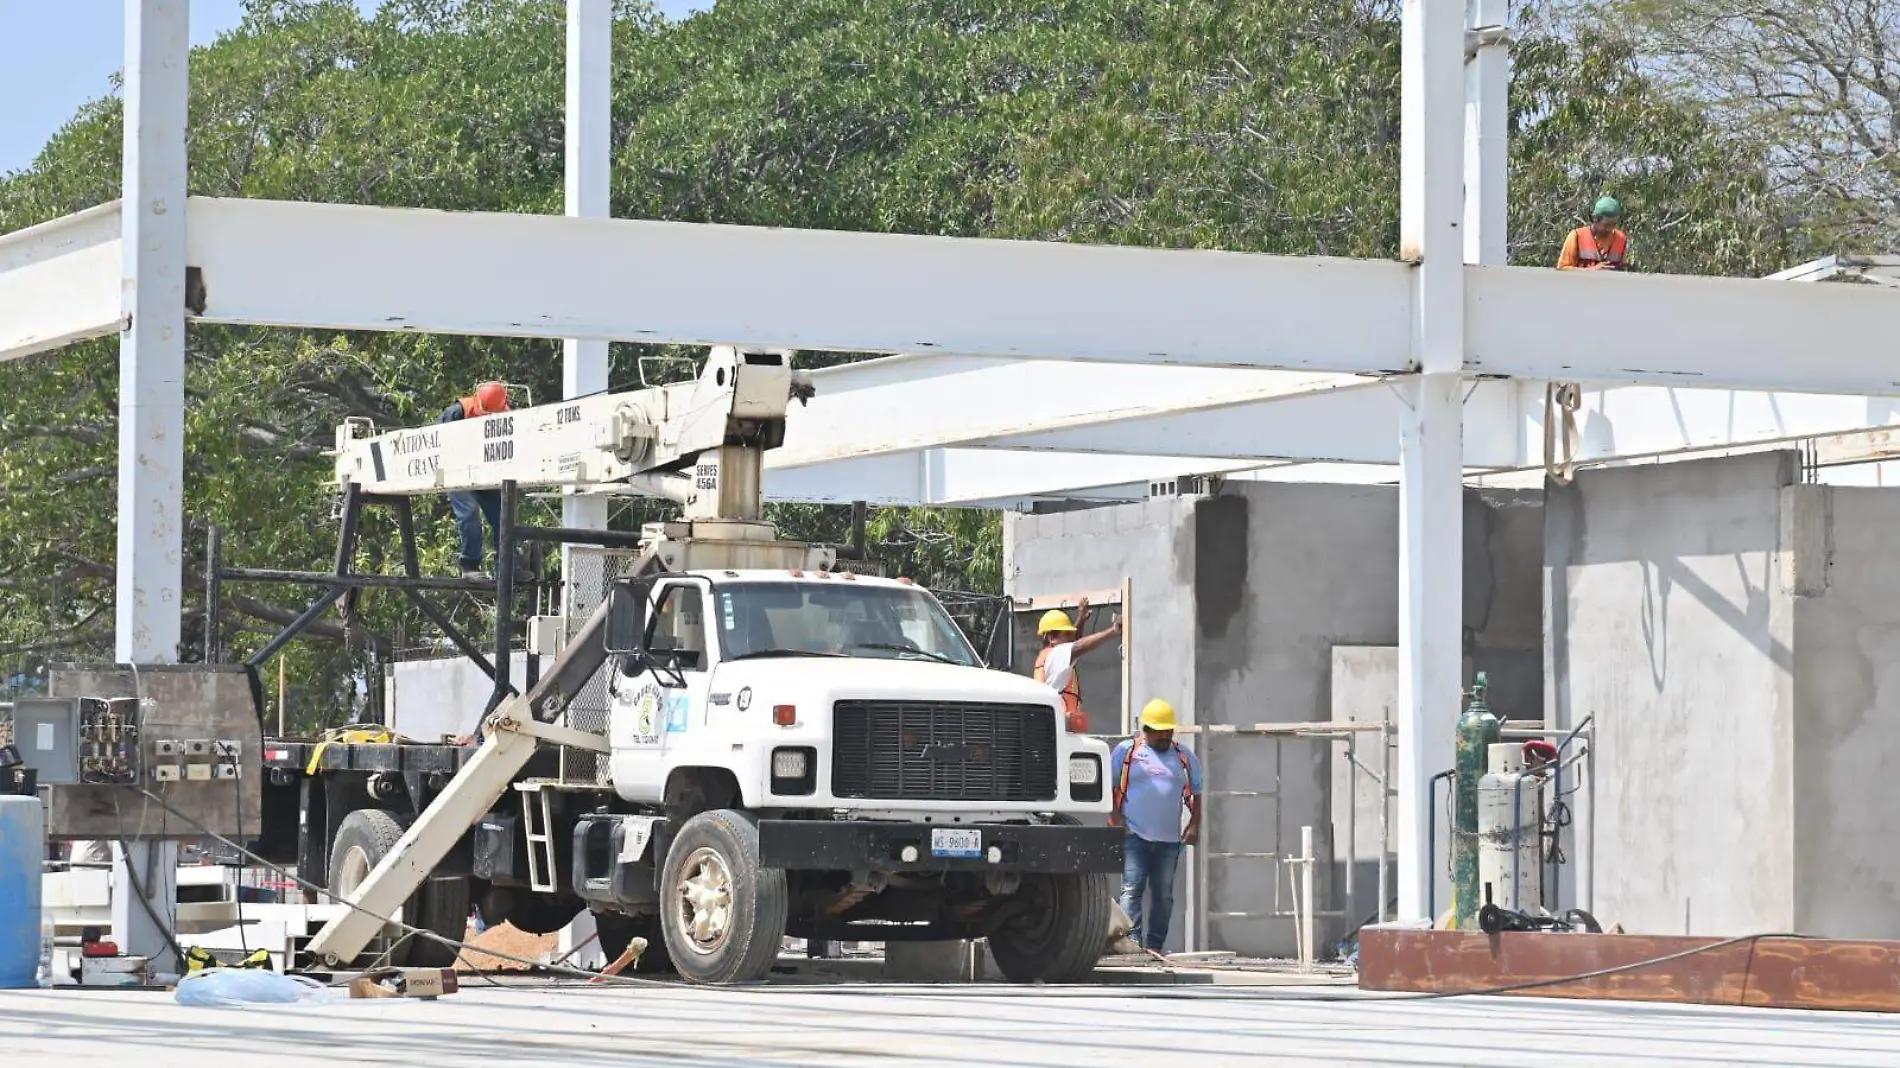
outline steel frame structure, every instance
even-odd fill
[[[184,330],[188,321],[563,338],[565,387],[579,391],[604,382],[606,341],[755,344],[875,353],[910,352],[1001,379],[1015,373],[998,361],[1036,361],[1047,401],[1099,375],[1130,391],[1108,413],[1024,407],[1014,428],[961,405],[962,426],[909,409],[861,396],[867,416],[835,420],[865,441],[801,430],[771,472],[773,490],[804,499],[1013,503],[1092,484],[1106,500],[1173,473],[1261,468],[1263,459],[1395,463],[1403,498],[1398,874],[1401,917],[1421,917],[1427,884],[1425,780],[1451,739],[1459,691],[1460,493],[1465,471],[1523,467],[1543,415],[1525,404],[1548,380],[1599,384],[1602,411],[1642,395],[1655,411],[1691,390],[1762,390],[1769,408],[1791,393],[1842,395],[1794,422],[1769,420],[1768,433],[1795,438],[1863,408],[1836,431],[1885,428],[1900,382],[1875,354],[1900,328],[1900,297],[1883,286],[1765,286],[1759,280],[1574,274],[1503,266],[1508,0],[1406,0],[1403,11],[1401,260],[1370,261],[681,224],[606,218],[609,0],[569,0],[567,218],[186,197],[187,0],[126,0],[125,158],[122,200],[0,238],[0,360],[116,332],[121,336],[120,658],[146,662],[175,660],[179,630]],[[1248,378],[1208,380],[1214,396],[1139,406],[1156,374],[1187,375],[1195,367]],[[1666,434],[1640,416],[1650,452],[1737,439],[1718,419]],[[1617,347],[1551,328],[1608,303],[1620,309]],[[1314,379],[1297,389],[1261,376],[1285,372],[1377,377],[1367,384]],[[569,501],[568,526],[597,523],[597,501]],[[122,926],[121,938],[139,952],[155,944]],[[883,484],[842,497],[837,487],[860,480]],[[1620,430],[1599,454],[1625,455]],[[1151,443],[1113,456],[1117,440]],[[1711,393],[1716,409],[1745,395]]]

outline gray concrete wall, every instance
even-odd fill
[[[1128,578],[1133,588],[1132,622],[1139,634],[1130,671],[1137,709],[1151,697],[1165,697],[1188,723],[1195,707],[1192,667],[1194,549],[1191,500],[1157,500],[1143,503],[1042,514],[1005,515],[1005,590],[1018,599],[1118,587]],[[1112,734],[1121,730],[1117,653],[1105,648],[1081,659],[1084,705],[1095,733]],[[1034,653],[1019,666],[1027,674]]]
[[[1892,847],[1895,826],[1900,826],[1900,793],[1889,785],[1900,762],[1900,567],[1896,567],[1892,533],[1900,527],[1900,493],[1890,489],[1802,486],[1787,490],[1783,510],[1790,553],[1785,583],[1793,596],[1795,669],[1793,872],[1795,890],[1793,930],[1832,937],[1900,938],[1900,855]]]
[[[1023,598],[1116,588],[1126,579],[1132,582],[1131,628],[1134,635],[1130,673],[1136,711],[1152,696],[1168,698],[1184,723],[1194,723],[1197,706],[1193,687],[1194,641],[1194,505],[1192,499],[1159,499],[1141,503],[1035,514],[1006,514],[1004,533],[1005,591],[1012,597]],[[1078,661],[1091,733],[1112,736],[1121,733],[1120,652],[1103,647]],[[1175,880],[1176,905],[1169,936],[1170,950],[1186,947],[1190,896],[1189,865],[1194,863],[1194,850],[1187,850]],[[1033,663],[1033,651],[1019,666],[1025,674]]]
[[[1236,482],[1197,508],[1196,535],[1204,568],[1198,574],[1196,698],[1207,723],[1321,723],[1332,719],[1332,647],[1395,644],[1398,619],[1398,495],[1391,487]],[[1207,745],[1206,764],[1211,791],[1265,791],[1267,796],[1215,795],[1208,798],[1211,852],[1297,855],[1303,826],[1315,826],[1319,855],[1333,857],[1331,742],[1271,735],[1218,736]],[[1260,912],[1291,907],[1283,865],[1269,856],[1206,857],[1202,862],[1214,912]],[[1295,948],[1288,919],[1266,917],[1210,919],[1211,945],[1247,952],[1289,954]],[[1332,869],[1322,868],[1322,895],[1332,901]]]
[[[1771,453],[1721,459],[1580,472],[1574,484],[1549,491],[1546,512],[1547,703],[1559,726],[1595,717],[1597,782],[1589,792],[1594,821],[1590,908],[1604,923],[1619,922],[1632,933],[1736,934],[1789,929],[1793,922],[1792,716],[1794,693],[1792,600],[1782,594],[1783,489],[1796,481],[1797,454]]]
[[[1167,696],[1190,722],[1211,725],[1328,722],[1337,714],[1333,670],[1335,646],[1394,646],[1398,627],[1398,495],[1395,487],[1232,482],[1215,498],[1172,500],[1005,519],[1005,570],[1010,594],[1020,597],[1113,587],[1126,575],[1134,580],[1133,678],[1137,706],[1151,696]],[[1263,914],[1290,907],[1283,868],[1273,856],[1213,857],[1212,853],[1297,854],[1302,826],[1316,827],[1321,857],[1334,856],[1332,837],[1345,835],[1332,796],[1348,789],[1331,742],[1223,734],[1200,742],[1211,791],[1206,847],[1188,854],[1208,912]],[[1541,595],[1542,510],[1536,494],[1475,491],[1467,495],[1466,618],[1472,650],[1469,667],[1491,672],[1495,704],[1512,715],[1541,718]],[[1295,944],[1288,919],[1210,917],[1208,945],[1247,953],[1290,955]],[[1120,722],[1089,698],[1098,688],[1085,676],[1085,697],[1094,731],[1113,734]],[[1322,868],[1323,908],[1342,907],[1343,869]],[[1366,915],[1376,910],[1375,866],[1367,860],[1356,907]],[[1396,677],[1371,683],[1390,699],[1396,696]],[[1361,844],[1376,850],[1374,832],[1366,829]],[[1321,948],[1339,932],[1329,923]]]

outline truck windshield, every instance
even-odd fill
[[[981,666],[978,657],[941,605],[925,591],[829,580],[820,582],[763,582],[722,584],[716,588],[716,625],[725,658],[818,655],[935,661],[967,666]]]

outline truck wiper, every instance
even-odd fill
[[[953,665],[958,663],[949,657],[910,645],[903,645],[892,643],[871,642],[867,643],[854,643],[853,648],[887,650],[917,654],[939,662]]]
[[[825,657],[836,658],[846,656],[840,653],[778,648],[768,648],[748,652],[727,658],[729,662],[757,658],[780,657]]]

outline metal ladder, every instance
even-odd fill
[[[556,890],[556,860],[550,793],[538,783],[516,783],[515,787],[521,796],[524,837],[526,841],[530,890],[537,892],[552,892]]]

